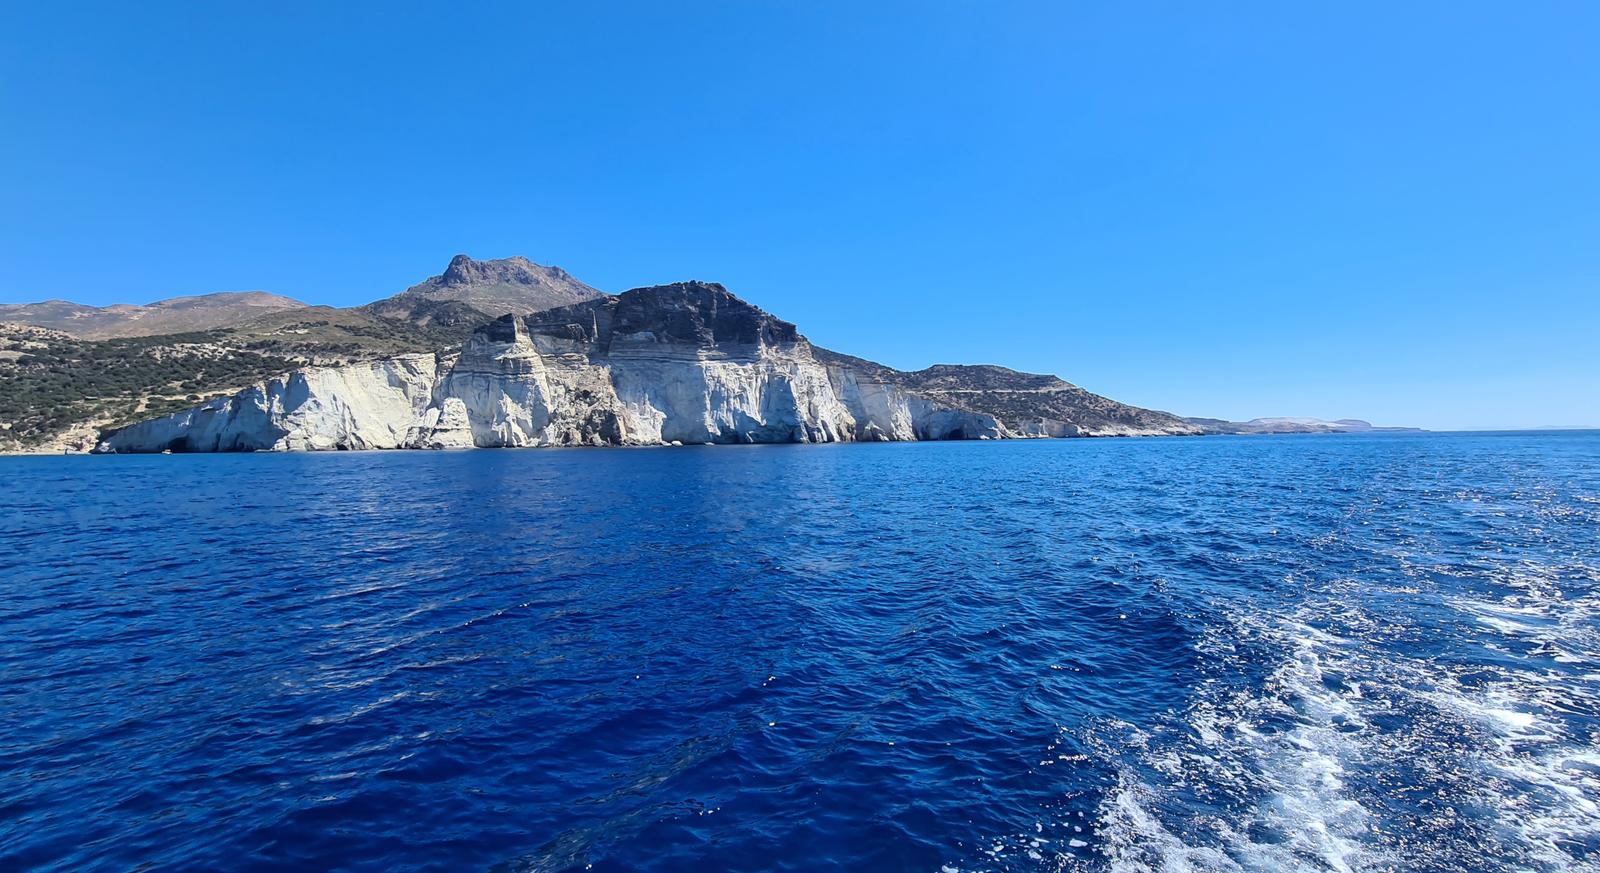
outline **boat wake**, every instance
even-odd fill
[[[1600,871],[1600,688],[1595,597],[1572,600],[1455,601],[1448,606],[1483,629],[1448,652],[1403,653],[1420,628],[1347,607],[1337,618],[1303,615],[1273,627],[1234,626],[1224,634],[1285,652],[1256,692],[1202,693],[1184,715],[1165,730],[1148,733],[1101,728],[1099,742],[1118,769],[1118,783],[1098,806],[1095,857],[1062,863],[1061,869],[1197,871],[1278,870],[1317,871],[1449,870],[1499,868],[1544,871]],[[1220,633],[1211,646],[1230,648]]]

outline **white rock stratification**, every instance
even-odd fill
[[[192,409],[106,433],[97,452],[217,451],[693,444],[968,439],[1071,435],[1086,432],[1078,425],[1046,418],[1005,423],[994,414],[910,389],[897,371],[815,349],[795,328],[712,284],[680,282],[523,316],[506,316],[479,328],[456,356],[407,355],[370,363],[302,369]]]
[[[96,452],[155,452],[167,450],[197,452],[318,450],[395,448],[405,445],[412,428],[429,407],[438,372],[437,357],[427,353],[334,367],[307,367],[182,412],[141,422],[103,435]]]

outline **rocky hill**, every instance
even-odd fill
[[[144,305],[116,304],[99,308],[56,299],[39,303],[0,305],[0,322],[26,324],[61,331],[80,339],[93,340],[186,333],[219,329],[248,329],[252,323],[277,315],[293,319],[295,310],[317,309],[322,317],[333,311],[348,313],[337,317],[347,324],[362,319],[369,329],[381,329],[390,322],[405,322],[450,333],[463,341],[475,327],[506,313],[525,314],[606,296],[557,267],[539,265],[521,257],[481,261],[457,254],[441,273],[390,297],[348,310],[309,306],[297,300],[263,292],[227,292],[167,299]]]
[[[394,296],[361,307],[362,311],[375,316],[408,321],[425,326],[472,328],[505,314],[524,314],[604,297],[602,292],[577,280],[561,268],[536,264],[522,257],[482,261],[474,260],[465,255],[457,255],[449,263],[445,271]]]
[[[191,406],[219,393],[232,391],[295,366],[294,361],[259,350],[227,344],[220,333],[197,333],[90,341],[61,332],[28,325],[0,323],[0,449],[86,450],[94,445],[101,430]]]
[[[85,450],[95,444],[100,431],[190,406],[304,366],[338,366],[418,352],[451,351],[461,345],[460,333],[383,319],[344,309],[305,307],[266,314],[239,326],[172,334],[88,340],[61,331],[13,323],[0,323],[0,450]]]
[[[539,266],[520,258],[479,262],[459,255],[442,274],[381,302],[357,308],[314,306],[257,291],[177,298],[143,306],[92,307],[63,301],[0,306],[6,317],[0,331],[0,450],[60,451],[92,447],[100,431],[227,394],[299,367],[348,365],[416,353],[454,353],[477,327],[494,317],[473,305],[522,313],[536,311],[553,300],[565,303],[600,295],[557,268]]]
[[[304,368],[192,409],[107,433],[98,450],[115,452],[729,443],[819,442],[1199,433],[1199,429],[1171,416],[1116,403],[1056,379],[989,367],[938,367],[912,374],[816,349],[794,327],[712,283],[689,282],[646,288],[522,316],[506,315],[477,329],[457,355],[417,354],[343,367]]]
[[[825,358],[861,372],[872,372],[877,378],[951,408],[968,409],[992,415],[1020,433],[1048,436],[1127,436],[1200,434],[1203,428],[1177,416],[1121,403],[1088,391],[1052,375],[1030,374],[992,365],[937,365],[918,371],[899,371],[868,361],[818,349]]]
[[[564,272],[519,258],[483,262],[457,255],[444,272],[389,298],[356,308],[328,308],[256,293],[179,298],[142,307],[85,307],[58,301],[0,308],[32,323],[0,325],[0,450],[229,450],[959,439],[1385,430],[1358,421],[1186,419],[1108,399],[1059,378],[988,365],[939,365],[909,372],[813,346],[795,327],[709,282],[685,282],[605,295]],[[143,334],[162,325],[183,325],[183,330]]]
[[[306,304],[286,297],[257,291],[223,292],[196,296],[177,297],[143,305],[118,304],[104,307],[94,307],[58,300],[29,304],[0,304],[0,322],[27,324],[61,331],[82,339],[108,339],[194,332],[241,324],[266,314],[304,308]]]

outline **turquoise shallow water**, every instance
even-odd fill
[[[889,445],[0,459],[0,869],[683,870],[1598,870],[1600,855],[1600,433],[1042,441]]]

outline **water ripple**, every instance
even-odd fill
[[[1558,434],[1133,440],[717,449],[0,459],[0,869],[671,870],[1597,870],[1600,854],[1600,435]]]

